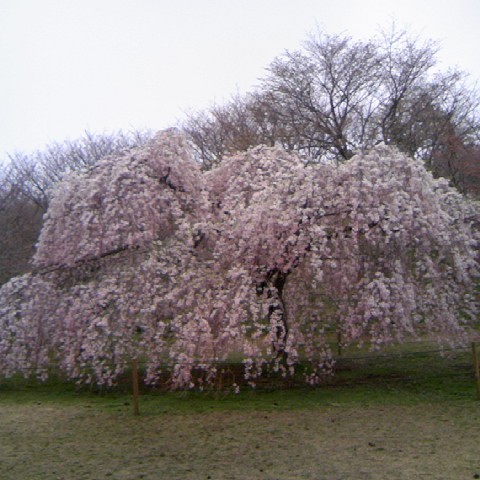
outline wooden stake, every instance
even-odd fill
[[[133,398],[134,410],[133,412],[135,416],[139,416],[139,387],[138,364],[138,359],[134,359],[132,365],[133,388]]]
[[[475,376],[476,380],[477,394],[477,399],[480,400],[480,367],[476,344],[475,342],[472,342],[472,349],[474,360]]]

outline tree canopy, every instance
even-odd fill
[[[367,341],[378,347],[427,333],[441,342],[464,342],[476,317],[478,302],[474,288],[478,277],[477,246],[478,205],[464,198],[443,180],[435,180],[420,160],[409,157],[392,147],[383,145],[361,152],[339,165],[312,163],[300,155],[282,148],[259,146],[225,159],[217,167],[202,173],[187,137],[174,129],[160,133],[147,145],[119,156],[106,157],[86,172],[69,175],[54,189],[34,260],[36,271],[8,281],[0,291],[0,371],[10,375],[19,370],[45,375],[52,360],[71,378],[110,385],[134,357],[146,361],[146,380],[154,384],[165,365],[171,366],[171,385],[177,387],[207,384],[215,379],[217,363],[235,353],[243,355],[246,377],[253,382],[268,367],[290,374],[300,358],[311,362],[305,380],[315,385],[332,369],[332,355],[325,336],[328,329],[341,332],[343,342]]]

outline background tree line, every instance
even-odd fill
[[[434,175],[449,178],[461,192],[480,193],[480,136],[479,99],[477,90],[468,84],[468,75],[456,69],[440,70],[437,56],[438,46],[433,42],[414,38],[406,32],[393,29],[368,40],[357,41],[345,35],[312,34],[299,51],[288,51],[273,60],[258,87],[250,93],[234,96],[229,102],[189,115],[182,125],[193,141],[199,158],[206,168],[221,161],[223,156],[260,144],[272,145],[279,144],[286,149],[301,152],[312,161],[333,160],[339,162],[350,158],[356,150],[382,142],[395,145],[409,156],[423,159]]]
[[[314,34],[309,37],[300,51],[286,52],[272,61],[258,87],[250,93],[234,96],[229,102],[187,115],[179,127],[187,133],[204,170],[220,163],[224,156],[258,145],[280,145],[287,150],[301,152],[309,162],[342,161],[350,158],[356,150],[382,142],[395,145],[410,156],[423,159],[434,175],[446,177],[463,193],[480,194],[480,139],[479,96],[477,90],[468,83],[468,74],[455,69],[440,71],[438,63],[438,46],[433,42],[414,38],[406,32],[393,29],[368,40],[357,41],[345,35]],[[96,134],[86,132],[82,139],[52,144],[44,150],[31,154],[15,153],[8,156],[8,162],[0,171],[0,284],[30,269],[29,264],[49,200],[49,189],[68,173],[91,167],[101,158],[140,146],[152,137],[151,132]]]

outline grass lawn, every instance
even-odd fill
[[[56,479],[328,479],[463,479],[480,478],[480,402],[476,398],[471,354],[462,352],[444,359],[430,354],[384,360],[366,358],[341,360],[337,377],[327,385],[314,389],[243,391],[238,395],[219,396],[195,393],[143,393],[140,402],[141,416],[133,417],[131,396],[125,393],[113,392],[102,394],[76,390],[71,384],[53,383],[42,385],[16,380],[0,382],[0,480]]]

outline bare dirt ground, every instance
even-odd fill
[[[480,478],[480,402],[449,402],[438,404],[429,404],[364,407],[329,404],[296,411],[247,411],[192,413],[164,413],[134,417],[128,411],[110,412],[87,405],[23,404],[0,403],[0,480],[57,479],[73,480],[82,479],[236,479],[313,479],[317,480],[408,479],[467,479]]]

